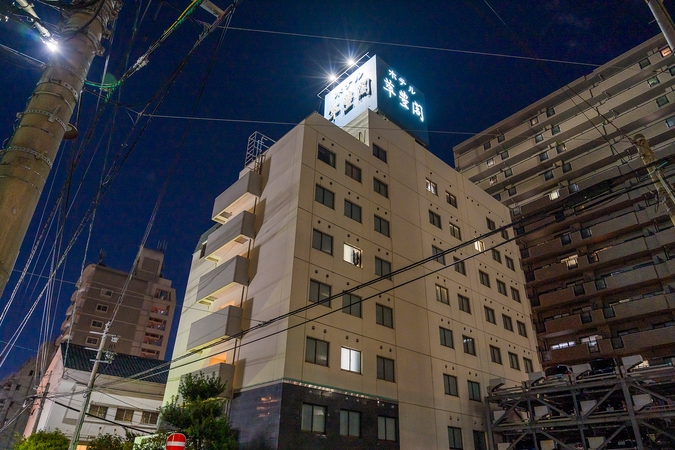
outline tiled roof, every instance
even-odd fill
[[[102,374],[124,378],[128,378],[141,372],[154,369],[150,376],[144,375],[142,381],[166,384],[168,376],[168,366],[161,368],[159,367],[167,362],[164,361],[123,354],[115,354],[113,361],[109,364],[99,364],[99,373]],[[93,359],[95,359],[96,351],[77,345],[71,343],[68,349],[66,362],[65,359],[67,342],[61,343],[61,352],[64,359],[64,367],[87,372],[91,372],[93,368]]]

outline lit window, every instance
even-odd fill
[[[490,287],[490,282],[489,275],[486,273],[482,271],[479,271],[479,279],[481,284],[487,287]]]
[[[547,116],[547,117],[551,117],[551,116],[555,115],[555,111],[554,107],[549,107],[546,112]]]
[[[471,309],[470,300],[468,297],[458,294],[458,301],[459,309],[464,312],[471,314]]]
[[[518,355],[511,352],[508,352],[509,359],[509,363],[511,368],[516,370],[520,370],[520,367]]]
[[[391,263],[387,261],[381,259],[377,257],[375,257],[375,271],[376,275],[381,276],[388,276],[391,272]]]
[[[446,199],[447,203],[456,208],[457,208],[457,201],[456,196],[446,191]]]
[[[498,364],[502,364],[501,352],[499,348],[491,345],[489,347],[490,349],[491,361]]]
[[[374,178],[374,191],[379,194],[385,197],[386,198],[388,198],[388,185],[385,183],[381,181],[376,178]]]
[[[357,373],[361,373],[361,352],[357,350],[341,347],[341,369],[344,370]]]
[[[551,191],[548,195],[550,200],[553,201],[559,198],[560,197],[560,193],[559,189],[558,189]]]
[[[510,316],[502,314],[503,320],[503,324],[505,329],[512,332],[514,331],[512,322],[512,318]]]
[[[647,80],[649,88],[659,84],[660,83],[660,79],[659,81],[658,76],[653,76],[655,77],[650,78]]]
[[[443,228],[441,226],[441,220],[440,215],[437,214],[429,210],[429,222],[433,225],[439,228]]]
[[[395,382],[394,371],[394,360],[378,356],[377,357],[377,379],[393,382]]]
[[[492,249],[492,258],[499,263],[503,262],[502,261],[501,257],[501,253],[497,250],[496,249]]]
[[[496,320],[495,313],[494,309],[493,309],[486,306],[484,307],[485,313],[485,317],[486,321],[491,323],[496,324]]]
[[[559,154],[563,153],[566,149],[566,145],[563,143],[560,143],[556,144],[556,152]]]
[[[525,323],[520,321],[517,321],[517,324],[518,334],[524,337],[527,337],[527,329]]]
[[[384,235],[388,237],[390,235],[389,226],[389,221],[386,220],[376,215],[374,217],[374,229],[375,231]]]
[[[644,68],[649,66],[651,63],[649,59],[650,58],[645,58],[639,62],[639,65],[640,69],[644,69]]]
[[[656,99],[657,106],[660,107],[661,107],[669,103],[669,101],[666,95],[662,95]]]
[[[531,118],[529,122],[531,127],[539,123],[538,117],[536,116],[532,118]]]
[[[426,190],[430,192],[435,195],[439,195],[437,193],[437,184],[428,179],[426,179]]]
[[[328,358],[329,344],[328,342],[307,337],[306,340],[306,356],[305,361],[310,363],[319,365],[324,366],[328,366]]]
[[[334,210],[334,193],[328,190],[321,186],[316,185],[315,192],[315,201],[316,201]]]
[[[445,256],[441,253],[443,253],[443,250],[437,247],[433,246],[432,247],[432,255],[434,256],[439,255],[436,257],[436,261],[440,263],[445,265]]]
[[[376,303],[376,324],[382,325],[386,327],[393,328],[393,309]]]
[[[462,336],[464,353],[476,356],[475,346],[475,342],[473,338],[465,336]]]
[[[362,211],[360,206],[353,203],[345,199],[344,202],[344,215],[360,223],[361,221],[361,215]]]
[[[336,154],[321,145],[318,145],[318,154],[317,158],[321,161],[331,166],[331,167],[335,167],[336,161]]]
[[[329,299],[331,296],[331,286],[314,280],[310,280],[309,297],[309,301],[315,303],[319,303],[326,306],[330,307],[330,303]]]
[[[345,161],[345,174],[351,178],[357,180],[355,181],[361,182],[361,169],[358,167],[354,165],[349,162]]]
[[[305,404],[303,402],[302,407],[301,430],[316,433],[325,433],[325,429],[326,407],[317,405]]]
[[[489,141],[483,144],[484,151],[485,150],[487,150],[491,148],[491,144]]]
[[[472,381],[468,380],[469,399],[471,400],[480,402],[481,401],[480,392],[480,384],[477,382]]]
[[[356,411],[340,410],[340,435],[345,436],[360,437],[360,423],[361,413]]]
[[[378,440],[396,441],[396,418],[380,416],[378,416]]]
[[[449,292],[447,288],[439,285],[435,285],[436,299],[438,301],[447,304],[449,304]]]
[[[489,158],[486,162],[487,167],[492,167],[494,164],[494,158]]]
[[[362,267],[362,250],[345,243],[343,249],[343,260],[358,267]]]
[[[440,344],[445,347],[454,348],[454,344],[452,332],[451,330],[441,327],[439,327],[440,339]]]
[[[495,230],[496,228],[495,222],[489,218],[486,218],[486,220],[487,228],[490,230]]]
[[[496,175],[489,177],[489,183],[491,186],[497,183],[498,181],[497,177]]]
[[[454,450],[459,450],[463,449],[463,443],[462,439],[461,428],[448,426],[449,449]]]
[[[506,284],[500,280],[496,280],[498,292],[501,294],[506,296],[507,294]]]
[[[373,155],[379,159],[386,163],[387,161],[387,154],[386,150],[382,149],[382,148],[375,144],[373,144]]]
[[[513,259],[507,256],[505,256],[505,263],[508,269],[515,270],[514,262]]]
[[[356,317],[361,317],[361,308],[362,298],[356,295],[352,294],[343,294],[342,299],[343,308],[342,306],[342,312]]]
[[[672,49],[671,51],[670,47],[667,46],[663,48],[660,51],[661,56],[664,57],[670,56],[672,53]]]
[[[541,133],[534,136],[535,143],[537,143],[542,142],[544,139],[543,134]]]
[[[447,374],[443,374],[444,382],[444,390],[446,395],[458,396],[457,377]]]
[[[465,262],[455,257],[453,257],[453,264],[455,268],[455,271],[463,275],[466,275]]]
[[[567,266],[568,270],[575,269],[578,267],[578,254],[577,256],[576,254],[560,260],[561,263],[565,263]]]
[[[333,240],[332,236],[326,234],[314,229],[313,232],[312,246],[313,248],[332,255],[333,247]]]
[[[549,158],[548,153],[549,152],[543,152],[538,155],[540,163],[548,159]]]
[[[476,251],[481,252],[485,251],[485,247],[484,242],[480,240],[476,240],[474,243],[474,247]]]

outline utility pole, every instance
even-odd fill
[[[100,363],[103,362],[110,363],[110,361],[103,361],[101,360],[107,340],[111,322],[107,322],[101,335],[101,339],[94,363],[84,397],[83,405],[82,405],[76,426],[70,443],[69,450],[76,450],[78,445],[82,427],[87,413],[88,407],[91,397]],[[112,336],[111,338],[115,343],[117,340],[117,336]]]
[[[675,27],[669,14],[663,5],[663,0],[645,0],[656,20],[656,21],[665,37],[668,44],[671,50],[675,51]]]
[[[660,166],[650,168],[649,176],[654,183],[660,202],[664,205],[672,223],[675,225],[675,198],[671,186],[663,177],[663,172]],[[656,158],[645,136],[641,134],[637,134],[634,138],[639,151],[640,156],[644,164],[648,166],[654,162]]]
[[[96,3],[73,11],[66,24],[61,35],[63,39],[51,58],[30,98],[26,109],[18,115],[20,120],[5,148],[0,151],[0,296],[4,290],[16,261],[22,243],[64,136],[69,139],[75,136],[69,122],[78,101],[94,56],[103,54],[101,40],[109,34],[108,23],[116,18],[121,5],[120,0],[101,0]]]
[[[50,383],[48,381],[42,394],[39,405],[35,420],[34,421],[32,432],[33,435],[37,430],[40,418],[44,408],[45,401],[49,391]],[[49,381],[49,373],[48,372],[47,377]]]

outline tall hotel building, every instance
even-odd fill
[[[527,282],[527,295],[532,304],[542,364],[546,366],[583,363],[596,358],[625,356],[639,354],[653,362],[675,355],[675,262],[672,257],[675,240],[675,232],[665,204],[660,203],[667,195],[658,195],[651,176],[662,170],[664,180],[672,180],[675,130],[675,57],[660,34],[455,147],[455,163],[458,171],[476,185],[510,208],[512,221],[545,212],[540,219],[515,228]],[[647,138],[658,162],[646,169],[633,142],[639,133]],[[595,202],[588,199],[601,194]]]
[[[527,378],[526,372],[539,369],[531,321],[515,242],[506,240],[513,231],[498,228],[510,222],[509,210],[427,150],[416,138],[393,123],[406,121],[387,111],[384,99],[406,90],[410,109],[403,112],[422,124],[422,96],[377,58],[372,58],[326,97],[326,117],[313,113],[243,169],[238,180],[216,198],[212,217],[217,224],[202,236],[195,251],[173,356],[194,354],[173,364],[164,401],[176,394],[181,375],[194,372],[215,373],[227,382],[231,421],[243,446],[265,444],[264,448],[287,449],[345,448],[355,449],[390,448],[418,449],[445,448],[485,449],[486,416],[484,398],[493,378],[512,386]],[[379,96],[377,106],[362,104]],[[493,232],[474,244],[472,239]]]

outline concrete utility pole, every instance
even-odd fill
[[[663,0],[645,0],[656,20],[671,50],[675,51],[675,27],[669,14],[663,5]]]
[[[664,205],[672,223],[675,225],[675,197],[670,185],[663,177],[663,172],[660,166],[650,168],[649,175],[653,182],[661,202]],[[647,166],[654,162],[656,158],[645,136],[641,134],[637,134],[634,138],[640,154],[643,163]]]
[[[94,56],[102,54],[101,39],[108,36],[107,24],[116,17],[121,5],[118,0],[101,0],[95,4],[73,11],[62,32],[62,41],[51,59],[31,96],[25,112],[19,114],[20,120],[6,147],[0,151],[0,235],[0,296],[4,291],[32,217],[64,136],[71,128],[68,124],[78,101]]]

